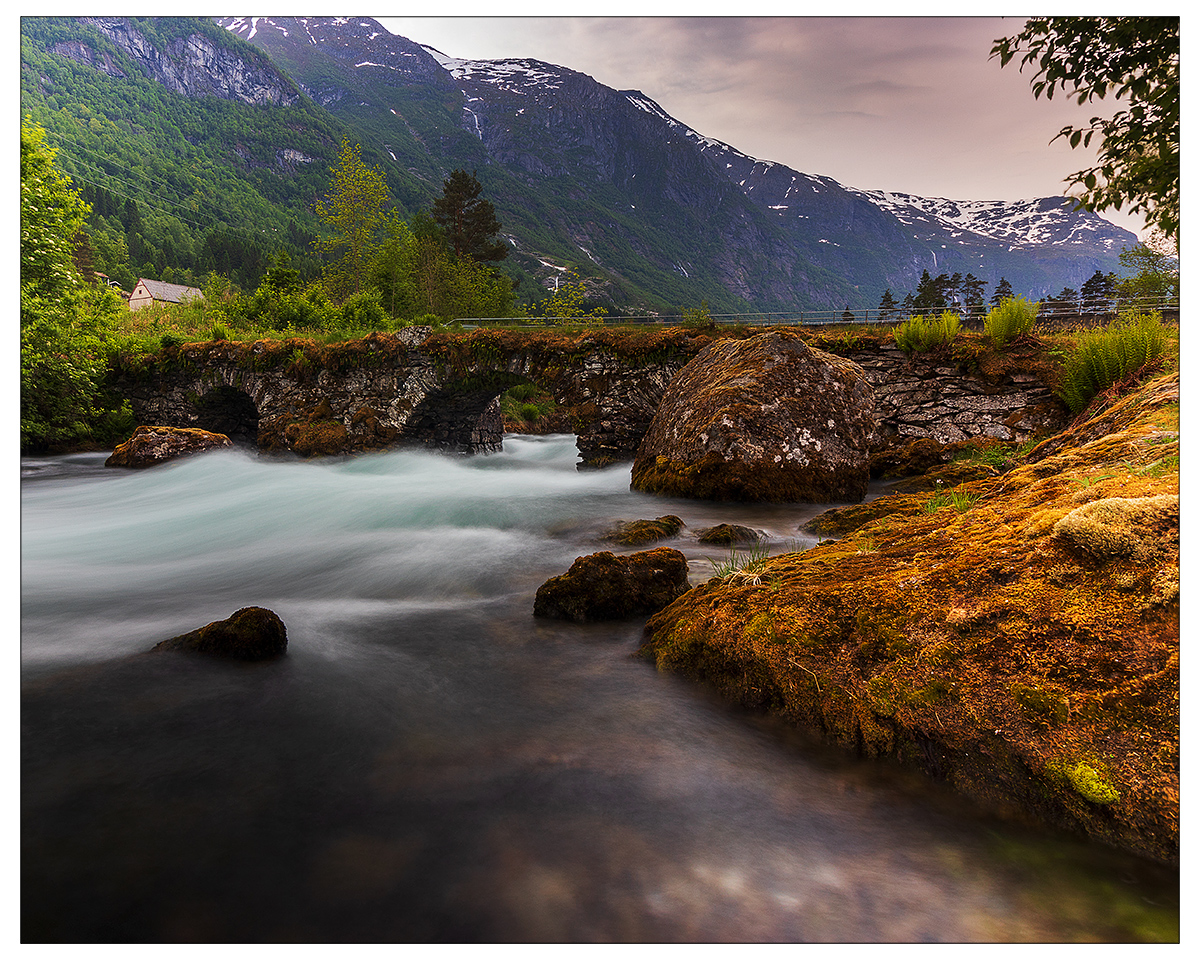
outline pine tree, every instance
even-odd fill
[[[962,282],[961,289],[962,302],[967,316],[983,316],[983,311],[985,281],[968,272]]]
[[[468,257],[478,262],[493,262],[506,259],[509,247],[498,237],[501,227],[492,204],[481,196],[482,187],[476,177],[456,168],[444,182],[442,196],[433,201],[432,218],[443,229],[447,243],[456,255]]]
[[[879,319],[881,322],[889,319],[897,311],[897,305],[890,288],[887,288],[881,298],[879,306]]]
[[[1116,278],[1114,274],[1103,274],[1097,269],[1089,279],[1081,286],[1080,293],[1083,301],[1082,308],[1085,313],[1093,314],[1106,312],[1116,293]]]
[[[1010,283],[1002,276],[989,302],[994,306],[999,304],[1004,300],[1013,298],[1013,289]]]

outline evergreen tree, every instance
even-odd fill
[[[1004,300],[1013,298],[1013,289],[1010,283],[1002,276],[989,302],[994,306],[998,305]]]
[[[1048,314],[1072,314],[1079,311],[1079,292],[1066,286],[1059,294],[1047,300]]]
[[[457,168],[443,183],[443,195],[433,202],[432,218],[443,230],[447,243],[456,255],[468,257],[478,262],[494,262],[506,259],[509,247],[498,237],[501,227],[492,204],[481,196],[482,188],[476,177]]]
[[[890,288],[887,288],[881,298],[879,306],[879,320],[882,322],[887,320],[897,312],[897,305]]]
[[[1094,273],[1081,287],[1082,307],[1083,312],[1093,314],[1106,312],[1116,293],[1116,278],[1114,274],[1103,274],[1097,269]]]
[[[964,312],[968,316],[982,316],[984,312],[984,295],[985,281],[968,272],[962,282],[961,291],[961,296]]]
[[[913,305],[918,311],[925,312],[948,309],[952,302],[957,302],[957,287],[962,277],[957,273],[953,277],[944,273],[935,278],[931,277],[928,270],[924,270],[920,279]]]

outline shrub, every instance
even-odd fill
[[[386,326],[390,318],[382,305],[379,290],[370,289],[352,295],[343,303],[338,312],[338,325],[341,330],[374,330]]]
[[[952,311],[946,311],[937,317],[912,316],[893,329],[892,334],[897,345],[907,353],[925,352],[951,343],[960,329],[960,317]]]
[[[711,315],[707,300],[702,300],[700,308],[681,308],[681,326],[691,328],[710,329],[715,327],[715,322]]]
[[[1080,413],[1095,396],[1164,355],[1166,348],[1166,335],[1160,313],[1125,312],[1106,328],[1084,331],[1079,334],[1075,348],[1064,361],[1058,393],[1072,413]]]
[[[1002,346],[1019,337],[1028,333],[1033,329],[1040,304],[1018,297],[1011,297],[1003,300],[989,311],[984,320],[984,332],[996,346]]]

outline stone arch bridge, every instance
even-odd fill
[[[632,460],[672,377],[718,334],[674,328],[631,332],[602,328],[581,333],[492,329],[453,334],[416,327],[326,346],[304,339],[205,342],[166,347],[156,355],[123,358],[114,365],[114,384],[129,401],[139,424],[205,428],[261,450],[310,456],[347,454],[404,445],[421,445],[463,454],[498,451],[504,433],[498,397],[511,386],[529,381],[549,393],[575,429],[582,469]],[[832,341],[801,331],[813,346],[839,353],[860,364],[874,387],[880,440],[931,437],[943,443],[980,436],[1019,440],[1064,420],[1064,410],[1053,398],[1040,358],[1032,356],[987,363],[905,357],[885,337],[871,343],[860,338]]]

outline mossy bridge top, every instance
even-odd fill
[[[347,454],[407,445],[467,453],[498,451],[504,434],[499,397],[516,384],[532,383],[552,396],[575,430],[582,468],[632,460],[671,379],[699,351],[720,337],[761,335],[762,329],[702,330],[673,327],[633,330],[482,329],[458,334],[413,327],[336,344],[321,344],[309,339],[199,342],[165,347],[157,353],[123,357],[113,365],[114,382],[141,424],[209,429],[264,451],[313,456]],[[997,354],[969,337],[953,354],[907,358],[886,333],[873,334],[853,331],[791,329],[812,345],[856,360],[873,383],[880,433],[908,437],[932,436],[944,443],[979,436],[1021,440],[1064,413],[1051,394],[1044,352],[1030,348]]]
[[[569,334],[552,330],[485,330],[453,334],[416,327],[326,346],[307,339],[202,342],[166,347],[157,354],[123,358],[114,368],[116,386],[130,401],[138,423],[209,429],[265,451],[292,452],[305,456],[347,454],[400,445],[420,445],[462,453],[492,452],[501,446],[503,428],[498,398],[508,388],[528,381],[549,393],[573,425],[584,466],[599,466],[632,458],[671,377],[712,338],[675,328],[631,333],[605,329]]]

